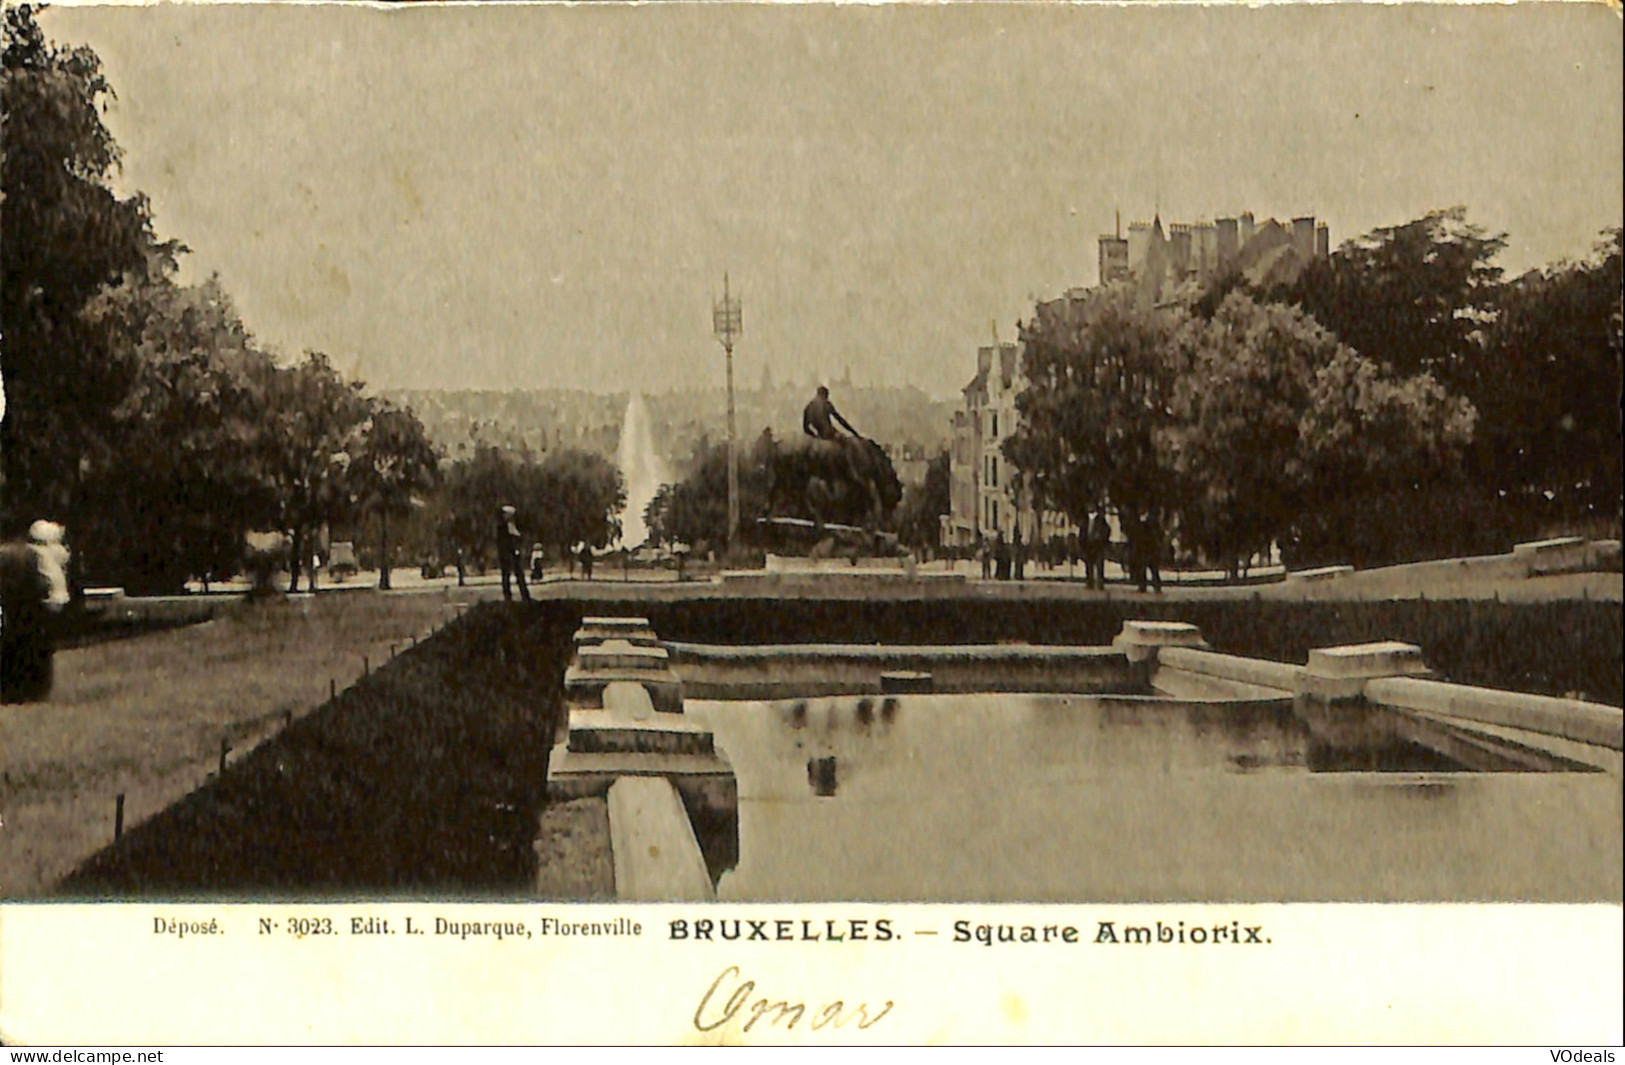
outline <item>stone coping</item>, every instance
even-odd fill
[[[1411,677],[1369,679],[1363,686],[1366,698],[1375,703],[1551,735],[1615,750],[1625,748],[1625,710],[1594,703],[1469,686]]]
[[[1122,656],[1119,649],[1107,646],[1088,646],[1021,644],[930,645],[857,644],[718,645],[669,641],[664,645],[671,652],[673,664],[746,663],[762,658],[808,661],[825,660],[846,660],[882,662],[900,659],[915,661],[1027,661],[1036,660],[1061,662]]]
[[[1168,647],[1158,649],[1158,674],[1166,668],[1291,695],[1299,686],[1302,667],[1286,663],[1225,654],[1203,649],[1180,647]]]
[[[1317,581],[1334,579],[1352,575],[1355,571],[1355,567],[1351,565],[1333,565],[1302,570],[1286,572],[1285,579],[1289,581]]]
[[[1585,538],[1576,536],[1565,536],[1535,541],[1531,541],[1514,544],[1512,554],[1517,555],[1536,554],[1557,551],[1567,548],[1582,546],[1588,542]]]
[[[550,757],[548,780],[550,791],[558,788],[592,794],[595,787],[600,794],[609,781],[622,776],[653,776],[673,778],[706,777],[733,779],[733,769],[719,751],[704,754],[659,752],[581,752],[569,750],[567,743],[554,745]],[[578,783],[583,787],[567,788],[570,783]]]
[[[763,570],[725,571],[716,580],[726,588],[773,590],[786,589],[798,590],[826,588],[832,586],[860,584],[948,587],[966,584],[965,574],[915,570],[911,572],[906,567],[869,568],[853,567],[846,569],[779,571],[773,572]]]
[[[1159,665],[1152,674],[1151,686],[1159,698],[1189,704],[1243,704],[1247,705],[1290,704],[1294,698],[1294,691],[1273,686],[1255,684],[1207,673]]]
[[[627,776],[612,783],[607,794],[611,843],[617,898],[624,901],[667,902],[714,900],[715,894],[701,849],[680,797],[671,782],[660,778]]]

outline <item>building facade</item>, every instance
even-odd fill
[[[943,519],[942,544],[965,547],[998,534],[1011,543],[1019,530],[1023,543],[1041,542],[1076,530],[1062,514],[1035,509],[1031,487],[1003,454],[1003,442],[1018,430],[1020,417],[1015,399],[1023,389],[1019,344],[1000,341],[978,349],[977,373],[964,388],[964,408],[954,412],[950,458],[950,511]]]

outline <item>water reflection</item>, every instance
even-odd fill
[[[740,864],[718,887],[724,899],[1218,900],[1576,898],[1614,897],[1620,881],[1619,798],[1607,774],[1519,772],[1565,766],[1473,744],[1434,727],[1279,704],[1191,705],[1172,701],[998,694],[823,698],[765,703],[691,701],[688,711],[712,727],[738,778]],[[1550,884],[1552,863],[1565,863],[1568,886]]]

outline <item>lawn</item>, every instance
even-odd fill
[[[426,636],[456,611],[443,595],[382,595],[364,591],[238,604],[211,622],[61,651],[56,656],[56,685],[49,702],[0,706],[0,898],[39,894],[114,836],[116,797],[123,793],[126,831],[200,785],[218,767],[222,739],[230,745],[233,762],[260,740],[327,701],[330,687],[346,688],[362,673],[364,656],[373,670],[389,659],[391,647],[408,648],[414,636]]]

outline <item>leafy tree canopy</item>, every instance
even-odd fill
[[[1506,243],[1506,234],[1492,234],[1467,220],[1465,206],[1434,211],[1403,225],[1381,228],[1347,242],[1325,261],[1314,263],[1289,290],[1271,295],[1297,304],[1356,351],[1404,376],[1425,370],[1456,391],[1471,396],[1478,334],[1485,318],[1492,313],[1502,272],[1493,262]]]

